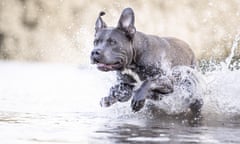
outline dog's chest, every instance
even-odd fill
[[[135,84],[133,84],[137,87],[143,83],[144,80],[145,82],[145,80],[161,74],[161,70],[156,68],[150,67],[136,67],[138,68],[131,69],[127,69],[127,68],[122,71],[121,74],[123,75],[127,75],[131,77],[131,78],[135,80]]]
[[[122,75],[129,75],[127,76],[134,80],[133,84],[131,81],[131,83],[136,87],[133,89],[137,90],[136,89],[140,88],[144,81],[150,78],[152,78],[156,76],[157,74],[158,76],[162,74],[162,70],[156,66],[154,65],[144,65],[146,66],[138,65],[134,65],[134,66],[130,68],[126,68],[122,71],[121,72]]]
[[[120,73],[123,75],[129,75],[127,76],[132,77],[130,78],[134,80],[134,82],[132,83],[135,87],[135,89],[138,89],[142,84],[145,79],[141,79],[140,75],[134,71],[130,69],[125,69]]]

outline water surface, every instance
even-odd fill
[[[206,73],[203,77],[206,88],[204,99],[203,116],[201,120],[196,120],[179,116],[167,116],[150,110],[146,107],[138,113],[133,113],[130,108],[130,103],[118,103],[109,108],[101,108],[99,104],[100,97],[107,95],[108,90],[115,80],[114,73],[103,73],[98,71],[91,67],[81,67],[73,65],[69,65],[33,63],[0,62],[0,75],[1,79],[0,84],[0,138],[2,144],[29,144],[39,143],[50,144],[99,143],[109,144],[116,143],[166,143],[193,143],[198,144],[212,143],[210,144],[231,143],[236,144],[240,143],[240,98],[239,93],[240,75],[240,71],[236,70],[233,71],[221,69]]]

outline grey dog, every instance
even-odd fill
[[[195,56],[188,44],[181,40],[169,37],[160,37],[152,35],[148,35],[141,32],[137,31],[134,25],[134,21],[135,17],[132,8],[125,8],[122,13],[118,22],[117,27],[108,27],[101,17],[106,13],[104,12],[100,12],[95,25],[95,31],[94,48],[91,53],[91,60],[92,64],[96,64],[98,69],[102,71],[116,71],[118,83],[111,88],[108,96],[102,98],[100,104],[103,106],[107,107],[117,102],[126,102],[133,96],[131,106],[133,111],[138,111],[142,108],[144,104],[142,100],[149,97],[142,97],[139,100],[138,96],[133,95],[133,91],[137,88],[136,83],[141,81],[143,85],[138,89],[142,88],[147,89],[146,86],[147,81],[163,76],[166,72],[168,70],[175,66],[180,66],[182,65],[192,67],[196,67],[196,61]],[[153,91],[153,96],[155,91],[156,91],[162,95],[173,92],[170,80],[161,79],[166,82],[160,82],[161,86],[157,86]]]

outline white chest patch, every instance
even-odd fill
[[[136,79],[136,84],[133,85],[135,85],[134,90],[139,89],[137,88],[141,88],[140,87],[144,81],[141,80],[138,74],[133,71],[130,69],[125,69],[120,73],[129,75],[134,78],[135,81]]]

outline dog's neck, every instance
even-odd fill
[[[131,55],[126,67],[130,69],[134,69],[134,66],[135,68],[138,61],[137,59],[139,56],[139,51],[138,44],[137,44],[139,40],[138,35],[139,35],[138,33],[140,32],[136,32],[136,34],[134,36],[130,41],[130,47]]]
[[[131,39],[130,42],[130,55],[128,61],[129,62],[127,62],[125,67],[129,69],[133,69],[135,67],[136,59],[136,54],[137,56],[136,52],[137,52],[134,46],[134,39]]]

